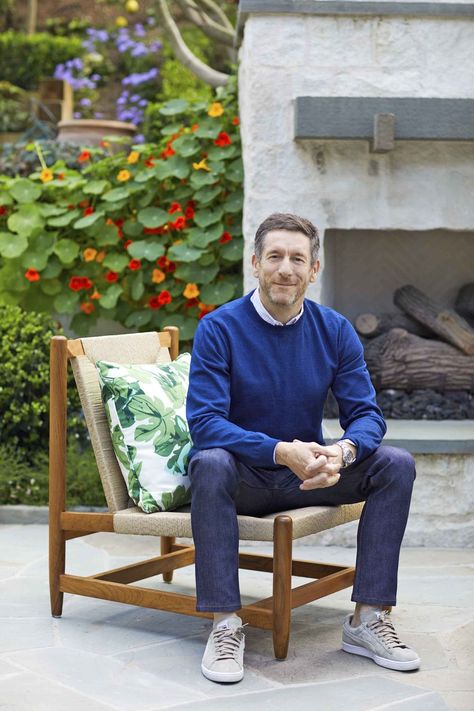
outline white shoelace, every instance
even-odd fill
[[[389,617],[389,613],[385,610],[377,613],[377,619],[367,625],[367,628],[373,631],[385,646],[385,647],[389,649],[397,647],[402,648],[409,648],[404,644],[402,643],[397,634]]]
[[[228,628],[217,628],[213,631],[215,650],[219,660],[230,659],[235,659],[239,650],[243,635],[243,628],[247,623],[234,629]]]

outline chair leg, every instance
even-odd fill
[[[66,543],[63,537],[62,531],[58,530],[54,523],[50,521],[49,528],[49,571],[50,593],[51,613],[53,617],[61,617],[62,613],[64,593],[59,590],[59,581],[60,575],[65,573],[65,561]]]
[[[167,536],[161,536],[161,555],[164,555],[172,551],[172,547],[175,542],[175,537]],[[168,571],[170,572],[163,573],[163,578],[164,582],[171,583],[173,578],[173,571]]]
[[[277,659],[285,659],[287,656],[291,623],[291,583],[292,561],[292,519],[288,516],[282,515],[276,517],[274,523],[274,553],[273,576],[273,638],[274,654]]]

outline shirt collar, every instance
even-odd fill
[[[300,312],[286,323],[283,323],[273,318],[273,317],[264,306],[260,298],[259,287],[253,293],[250,299],[255,309],[260,317],[265,321],[269,323],[274,326],[289,326],[294,324],[300,319],[303,314],[304,309],[304,305],[302,305]]]

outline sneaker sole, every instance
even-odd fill
[[[207,669],[204,665],[201,665],[201,670],[203,675],[208,679],[216,682],[227,683],[237,682],[243,679],[244,673],[243,668],[241,671],[233,672],[218,672]]]
[[[418,658],[414,660],[400,661],[390,660],[379,656],[364,647],[353,645],[343,641],[342,646],[343,650],[349,653],[371,658],[376,664],[389,669],[401,671],[417,670],[420,666],[421,660]]]

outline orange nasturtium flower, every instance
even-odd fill
[[[40,280],[40,276],[37,270],[30,268],[28,268],[24,275],[27,280],[31,282],[35,282]]]
[[[55,178],[51,170],[50,170],[46,168],[41,171],[40,176],[40,180],[44,183],[51,181]]]
[[[85,261],[87,262],[94,261],[98,253],[96,249],[92,248],[86,248],[83,252],[83,256]]]
[[[103,250],[99,252],[98,251],[95,261],[99,263],[102,263],[105,258],[106,254],[107,253]]]
[[[117,181],[123,182],[128,181],[131,177],[131,173],[127,170],[122,170],[118,173],[117,177]]]
[[[134,164],[137,163],[140,157],[140,153],[137,151],[131,151],[127,158],[127,162],[130,164]]]
[[[205,170],[209,172],[211,172],[211,170],[206,163],[206,159],[203,159],[199,162],[193,162],[192,167],[193,165],[193,169],[198,170]]]
[[[78,157],[78,162],[84,162],[90,160],[91,155],[89,151],[83,150]]]
[[[185,288],[183,292],[183,296],[188,299],[196,298],[200,293],[200,291],[196,283],[188,283]]]
[[[95,289],[93,293],[90,296],[91,299],[100,299],[102,295]]]
[[[152,273],[152,282],[158,284],[165,280],[166,276],[164,272],[160,269],[154,269]]]
[[[208,115],[211,117],[219,117],[224,113],[224,109],[223,105],[219,102],[213,102],[210,106],[208,110]]]
[[[91,302],[85,302],[80,305],[80,310],[84,312],[86,314],[91,314],[95,309],[95,305]]]

